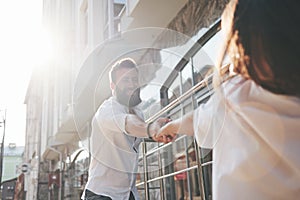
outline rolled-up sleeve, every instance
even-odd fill
[[[97,122],[99,126],[103,129],[115,132],[126,133],[126,128],[125,130],[126,124],[126,118],[128,114],[126,113],[124,109],[119,106],[115,105],[114,104],[112,101],[107,101],[109,102],[106,102],[101,106],[97,112],[96,117]]]

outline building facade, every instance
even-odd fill
[[[118,58],[128,56],[133,57],[141,67],[142,75],[141,79],[144,84],[149,86],[143,88],[144,113],[148,121],[174,98],[178,97],[194,84],[188,82],[189,76],[179,76],[183,84],[168,85],[168,77],[177,70],[178,63],[194,45],[194,44],[219,18],[227,1],[221,0],[208,1],[204,0],[151,0],[43,0],[43,22],[45,27],[51,34],[53,50],[53,56],[34,71],[27,92],[25,100],[27,107],[26,137],[24,157],[24,161],[30,165],[30,171],[25,174],[25,183],[26,199],[79,199],[86,180],[89,161],[88,151],[89,147],[90,122],[94,113],[103,100],[110,96],[108,77],[109,64]],[[191,168],[192,172],[174,174],[167,180],[151,184],[146,181],[152,177],[157,177],[165,173],[172,173],[189,167],[183,160],[189,157],[191,162],[196,162],[195,151],[188,148],[184,148],[188,153],[184,155],[181,147],[186,145],[191,139],[186,139],[175,147],[178,151],[172,154],[172,163],[179,163],[166,168],[166,163],[159,163],[164,169],[148,174],[148,169],[146,154],[141,155],[141,175],[138,181],[142,199],[179,199],[178,191],[185,191],[189,188],[190,197],[200,195],[200,191],[196,191],[198,178],[196,165]],[[170,99],[161,99],[160,94],[152,91],[159,91],[165,83],[172,89]],[[156,144],[146,142],[140,147],[150,150],[156,148]],[[150,164],[156,164],[166,159],[157,159],[152,158]],[[192,194],[192,182],[196,185]],[[149,189],[153,192],[150,197]]]

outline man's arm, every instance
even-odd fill
[[[142,137],[147,138],[150,136],[151,138],[155,140],[155,136],[160,128],[168,122],[171,121],[167,118],[160,118],[154,121],[153,123],[149,124],[148,124],[141,120],[138,116],[132,114],[128,114],[130,115],[127,115],[125,125],[126,132],[130,135],[138,137]],[[149,136],[148,137],[147,130],[149,134]]]

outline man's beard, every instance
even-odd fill
[[[126,90],[120,90],[119,87],[116,87],[115,90],[115,94],[118,102],[128,107],[133,107],[141,103],[140,92],[140,88],[135,89],[131,96],[129,96],[126,94]]]

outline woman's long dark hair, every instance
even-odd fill
[[[254,80],[257,84],[274,93],[300,97],[300,30],[298,26],[300,25],[300,1],[294,0],[277,1],[275,0],[239,0],[235,6],[235,10],[233,16],[233,20],[227,48],[234,61],[234,70],[245,77]]]

